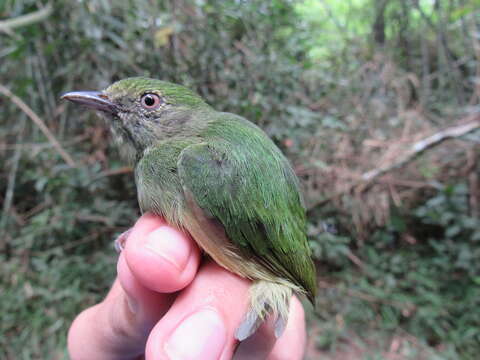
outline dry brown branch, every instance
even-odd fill
[[[331,196],[316,202],[309,206],[309,211],[315,208],[323,205],[342,195],[350,192],[356,188],[358,192],[363,192],[380,177],[393,170],[403,167],[415,159],[427,150],[436,146],[448,139],[457,138],[465,135],[475,130],[480,128],[480,115],[477,114],[468,118],[460,124],[452,126],[437,132],[412,144],[404,153],[397,156],[395,160],[385,164],[366,172],[361,175],[359,180],[355,181]]]
[[[433,183],[404,179],[399,179],[394,177],[394,176],[388,175],[390,176],[384,176],[376,181],[380,183],[390,184],[394,186],[398,186],[412,188],[433,188],[438,190],[439,186]]]
[[[480,215],[480,181],[479,176],[477,171],[478,165],[478,153],[479,147],[476,146],[469,149],[468,154],[468,170],[467,174],[469,190],[469,212],[472,217],[478,218]]]
[[[351,261],[363,271],[364,269],[365,271],[365,264],[354,254],[350,251],[349,250],[346,254],[346,255],[350,260]]]
[[[91,215],[87,215],[77,214],[75,218],[80,221],[95,222],[102,223],[106,225],[110,225],[112,220],[105,216]]]
[[[25,113],[40,129],[67,164],[73,167],[77,166],[74,161],[70,155],[64,150],[62,146],[48,128],[43,121],[25,102],[15,95],[7,88],[0,84],[0,92],[7,97]]]
[[[51,206],[51,202],[49,201],[45,201],[35,206],[31,209],[24,213],[23,216],[26,220],[30,219],[31,217],[37,214],[49,206]]]
[[[419,141],[415,143],[396,161],[371,170],[363,174],[362,177],[363,182],[369,183],[380,176],[394,169],[402,167],[417,157],[428,149],[441,143],[447,139],[456,138],[467,134],[479,128],[480,128],[480,116],[477,116],[475,119],[465,123],[447,128]]]
[[[28,14],[19,16],[11,19],[5,20],[0,21],[0,31],[9,32],[14,29],[20,27],[29,25],[37,22],[42,21],[48,17],[49,17],[53,10],[52,4],[47,4],[46,6],[38,10]]]
[[[17,224],[17,225],[21,226],[25,226],[26,222],[26,221],[23,215],[20,215],[16,209],[15,206],[11,205],[10,205],[8,210],[10,214]],[[1,195],[0,198],[0,202],[4,202],[5,200]]]
[[[42,142],[40,143],[26,143],[4,144],[0,144],[0,151],[13,150],[17,149],[17,148],[21,147],[25,149],[26,147],[30,151],[37,151],[48,148],[52,148],[54,146],[49,142]],[[63,147],[72,146],[82,142],[89,138],[89,135],[83,134],[73,138],[69,141],[61,142],[63,143]]]
[[[14,191],[16,182],[16,178],[17,174],[22,151],[22,147],[15,150],[13,156],[11,166],[7,179],[7,185],[5,194],[5,198],[3,202],[3,208],[2,215],[0,219],[0,242],[4,238],[1,248],[8,249],[9,247],[8,243],[5,242],[7,237],[5,236],[8,230],[8,226],[7,215],[12,213],[11,209],[13,205],[14,199]],[[20,122],[20,128],[17,137],[17,141],[21,141],[23,140],[26,121],[25,117],[21,117]]]
[[[133,168],[129,166],[125,166],[123,167],[111,169],[108,169],[102,172],[95,180],[96,180],[103,177],[113,176],[118,175],[125,174],[133,172]]]

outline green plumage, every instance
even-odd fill
[[[201,247],[221,265],[242,276],[268,284],[255,288],[266,294],[252,294],[252,308],[257,308],[258,317],[265,317],[264,311],[277,311],[285,320],[290,291],[304,292],[313,303],[316,290],[316,275],[305,233],[306,220],[296,177],[289,163],[277,147],[257,126],[238,116],[215,111],[199,97],[184,87],[152,79],[132,78],[115,83],[100,95],[116,107],[106,112],[119,141],[129,148],[134,162],[139,202],[143,212],[150,211],[163,216],[172,224],[190,231]],[[157,109],[150,109],[143,101],[145,94],[155,94],[161,101]],[[248,328],[245,337],[250,334],[252,329]],[[256,326],[245,320],[252,328]]]
[[[229,238],[243,250],[246,256],[252,256],[275,275],[287,278],[306,290],[311,300],[315,295],[315,275],[305,234],[305,213],[302,206],[296,177],[288,162],[273,143],[261,130],[241,118],[222,112],[201,136],[204,140],[202,144],[189,147],[183,151],[179,163],[179,172],[182,181],[193,193],[200,207],[210,213],[222,223]]]

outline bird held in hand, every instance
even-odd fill
[[[120,80],[101,92],[69,92],[61,98],[98,110],[107,118],[121,151],[134,165],[139,204],[142,211],[161,215],[172,225],[188,231],[202,249],[220,265],[234,273],[252,280],[249,310],[236,332],[237,339],[242,340],[250,336],[270,313],[275,316],[275,335],[280,336],[287,322],[290,299],[293,293],[305,294],[313,304],[316,291],[315,269],[305,234],[306,221],[297,179],[287,159],[261,129],[247,120],[234,114],[216,111],[199,96],[185,87],[158,80],[138,77]]]

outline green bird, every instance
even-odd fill
[[[240,116],[214,110],[200,96],[183,86],[149,78],[136,77],[120,80],[101,92],[71,92],[64,94],[63,98],[99,111],[106,117],[122,153],[134,166],[139,205],[143,212],[151,212],[163,217],[172,225],[189,232],[198,244],[213,260],[226,269],[252,281],[250,292],[250,307],[236,332],[236,338],[241,341],[252,335],[269,314],[275,315],[275,336],[280,336],[286,325],[292,293],[305,294],[313,305],[316,292],[316,274],[305,232],[306,220],[297,178],[288,161],[276,146],[260,128]]]

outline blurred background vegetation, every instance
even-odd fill
[[[0,214],[0,359],[64,359],[66,330],[77,313],[102,299],[114,277],[116,257],[111,240],[139,217],[132,172],[120,161],[117,150],[110,145],[107,128],[95,115],[58,101],[60,93],[71,90],[101,89],[121,77],[145,75],[181,83],[195,89],[218,109],[243,115],[265,129],[291,160],[302,182],[309,216],[309,238],[317,260],[320,286],[316,312],[309,310],[308,359],[477,359],[480,348],[480,188],[479,184],[480,10],[480,0],[250,0],[111,1],[107,0],[1,0],[0,5]]]

